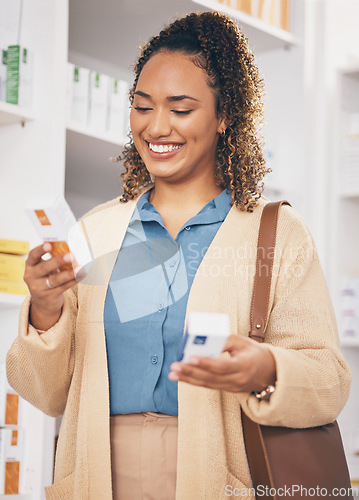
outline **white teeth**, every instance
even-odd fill
[[[153,151],[159,153],[167,152],[171,152],[180,148],[182,146],[180,145],[156,145],[151,143],[147,143],[149,144],[149,148]]]

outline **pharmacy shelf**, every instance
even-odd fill
[[[19,307],[25,299],[25,295],[21,295],[11,294],[0,293],[0,309],[5,306],[6,307]]]
[[[342,190],[339,194],[339,198],[342,200],[348,200],[350,199],[359,201],[359,188],[355,188],[357,189],[349,190]]]
[[[226,14],[236,20],[243,29],[249,41],[252,41],[253,45],[251,48],[256,52],[266,51],[281,48],[287,48],[293,46],[298,45],[299,41],[289,32],[280,28],[271,25],[255,17],[225,5],[213,0],[191,0],[195,3],[205,7],[211,10],[218,11]]]
[[[11,104],[4,102],[0,102],[0,126],[10,125],[18,123],[23,125],[25,122],[34,120],[34,116],[32,112],[19,106]]]
[[[95,131],[90,128],[86,126],[81,125],[75,122],[68,121],[66,126],[67,130],[79,134],[115,145],[119,146],[123,146],[124,140],[113,136],[105,132],[101,132]]]
[[[354,347],[358,348],[359,346],[359,338],[340,338],[340,343],[341,347]]]

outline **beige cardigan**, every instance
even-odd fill
[[[327,423],[336,418],[346,402],[350,385],[350,371],[339,351],[335,319],[312,236],[302,218],[291,207],[285,206],[280,209],[270,304],[271,312],[266,339],[275,358],[278,378],[276,390],[268,404],[247,393],[236,394],[179,383],[179,412],[177,500],[227,499],[231,488],[241,488],[241,498],[254,498],[251,494],[244,496],[242,489],[252,485],[243,445],[240,414],[242,408],[255,421],[265,424],[306,427]],[[7,355],[7,376],[12,387],[24,398],[48,415],[63,416],[56,457],[55,484],[45,489],[48,500],[112,500],[111,481],[109,419],[109,390],[103,317],[105,297],[110,274],[137,200],[122,204],[116,199],[91,211],[83,220],[96,262],[86,280],[67,292],[61,318],[50,330],[41,334],[27,323],[30,298],[26,298],[21,311],[19,334]],[[256,249],[261,212],[267,200],[262,198],[253,213],[243,212],[233,206],[204,257],[195,277],[190,293],[187,311],[208,311],[225,312],[230,315],[232,332],[239,335],[248,335],[250,303],[255,265]]]

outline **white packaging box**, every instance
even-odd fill
[[[77,66],[73,66],[73,69],[71,81],[72,89],[69,91],[72,97],[71,102],[71,108],[70,119],[79,124],[86,126],[88,125],[89,109],[89,85],[90,71],[89,69]]]
[[[0,495],[16,494],[20,492],[19,490],[21,469],[21,464],[23,456],[24,444],[24,430],[20,429],[0,428]]]
[[[17,44],[19,39],[19,32],[20,22],[21,6],[22,0],[0,0],[0,47],[6,47]]]
[[[71,121],[71,115],[73,96],[73,85],[74,71],[75,65],[71,63],[67,63],[67,71],[66,92],[66,117],[67,121]]]
[[[125,81],[116,79],[111,77],[109,84],[109,97],[108,120],[108,131],[110,135],[120,140],[124,140],[127,134],[129,106],[129,99],[128,95],[129,91],[129,84]]]
[[[93,71],[91,71],[90,76],[89,106],[89,124],[90,128],[98,132],[106,133],[107,123],[108,102],[109,96],[109,83],[110,77],[107,75]]]
[[[191,312],[188,316],[186,331],[180,350],[177,356],[178,361],[188,362],[191,356],[196,356],[212,358],[219,358],[222,352],[227,339],[230,333],[230,320],[228,314],[216,313]]]
[[[0,47],[0,101],[6,101],[6,90],[7,70],[7,50]]]
[[[6,102],[17,105],[29,108],[31,107],[32,99],[33,58],[32,53],[25,47],[17,45],[8,46],[7,53],[7,75],[6,98]]]
[[[78,222],[65,199],[60,195],[54,198],[44,197],[38,197],[34,200],[29,202],[25,210],[29,217],[40,238],[44,241],[52,242],[52,254],[57,255],[64,254],[70,251],[74,258],[77,266],[81,268],[92,261],[92,256],[90,248],[80,222]],[[71,263],[66,266],[71,269]]]

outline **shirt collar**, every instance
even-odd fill
[[[199,211],[197,215],[191,218],[189,222],[198,217],[200,218],[202,223],[210,222],[223,221],[227,215],[231,207],[230,204],[232,199],[232,195],[230,190],[225,189],[215,198],[211,200]],[[150,195],[151,189],[143,194],[138,200],[136,207],[130,221],[130,225],[136,221],[141,221],[156,220],[156,215],[158,212],[152,204],[148,201]]]

